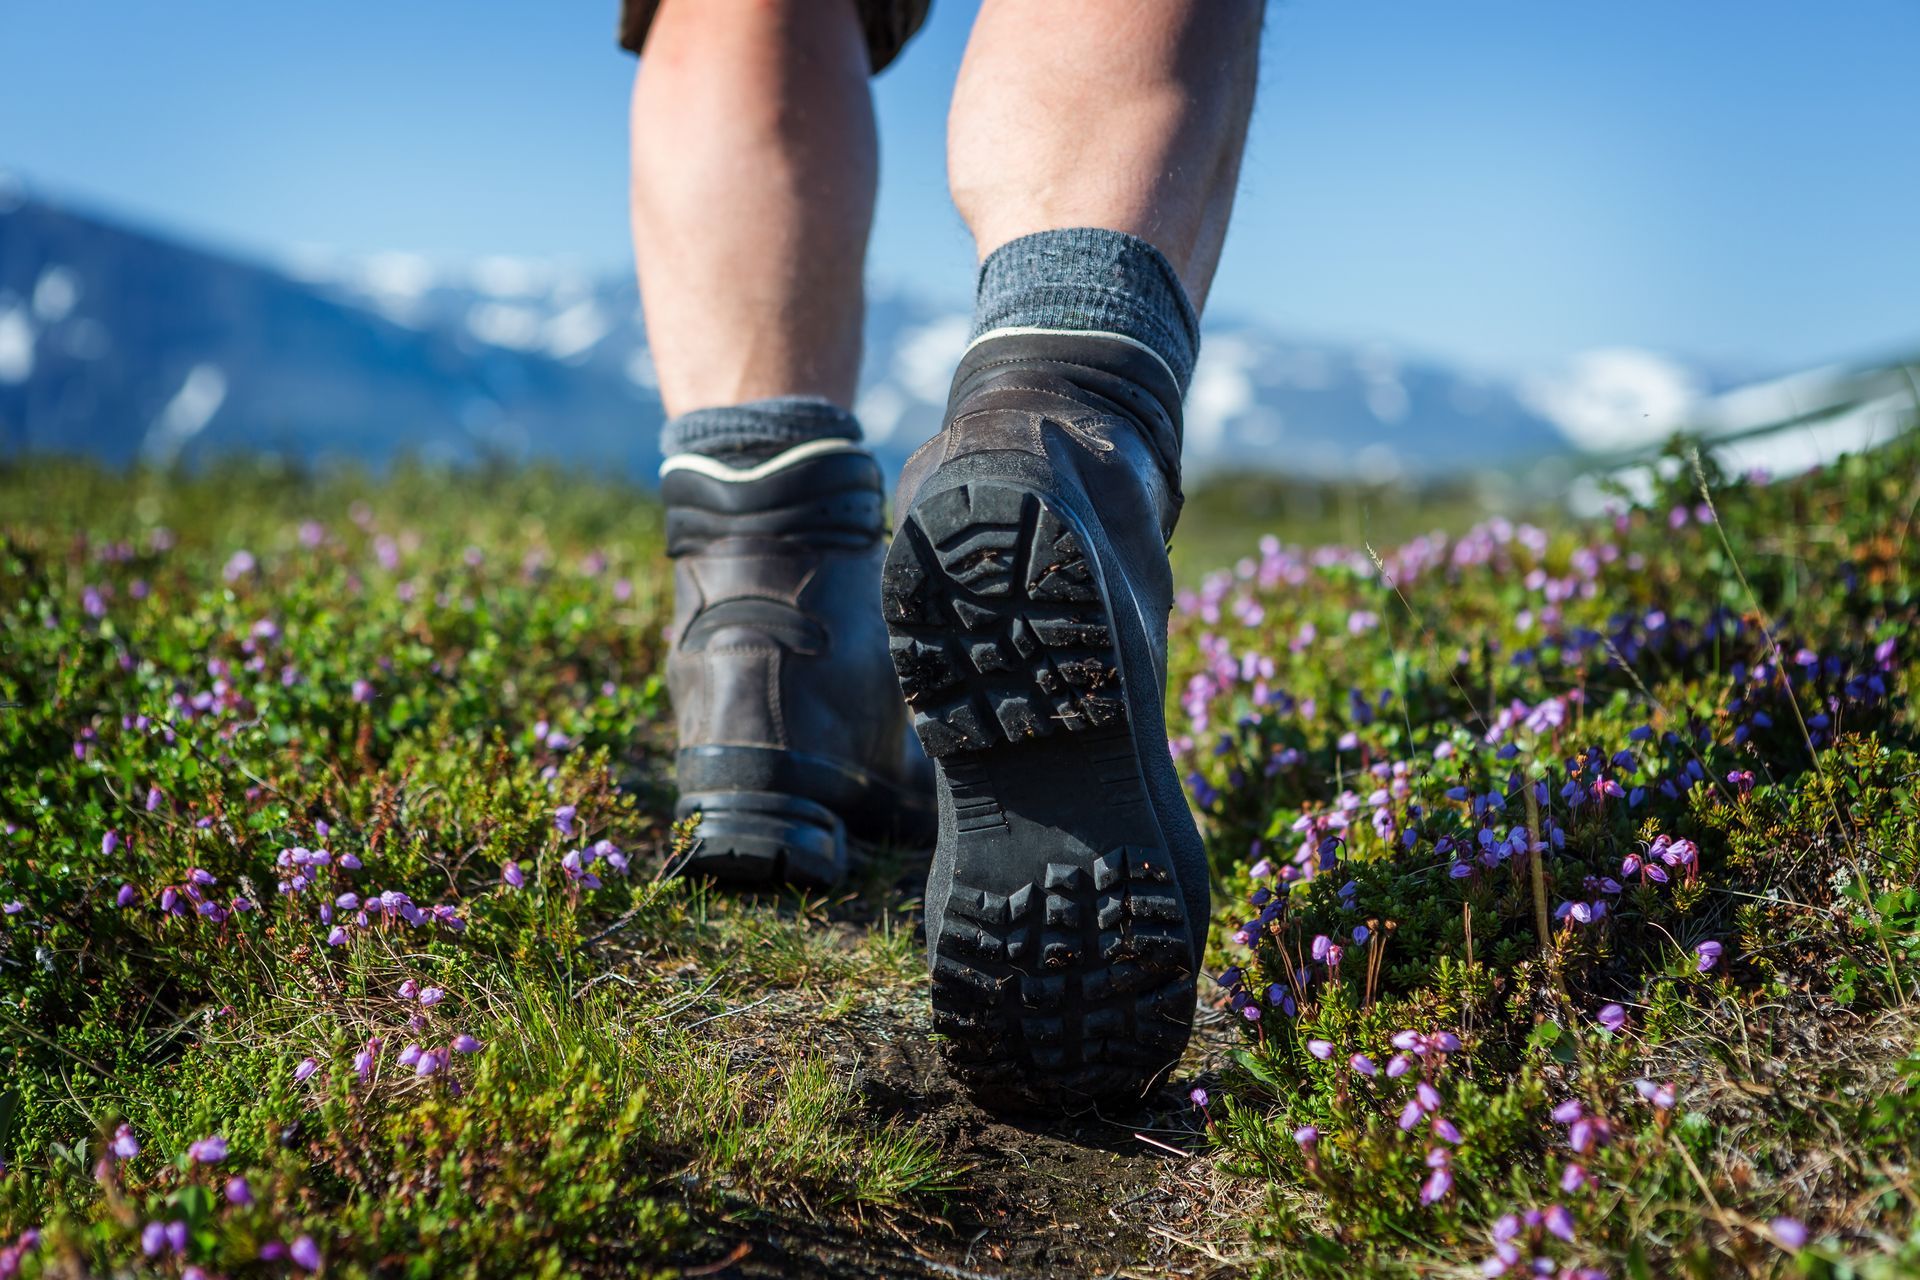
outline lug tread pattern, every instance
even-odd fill
[[[904,523],[882,570],[883,611],[890,630],[890,654],[916,729],[928,754],[936,758],[1062,733],[1120,733],[1128,722],[1111,628],[1090,561],[1077,533],[1035,495],[1008,486],[976,483],[943,491],[917,506]],[[1112,782],[1101,776],[1110,801],[1125,802],[1142,794],[1130,746],[1123,765],[1116,763]]]
[[[990,1105],[1029,1108],[1141,1095],[1174,1064],[1187,1042],[1194,1009],[1194,985],[1183,910],[1172,892],[1164,854],[1153,848],[1130,846],[1112,850],[1097,860],[1092,877],[1079,867],[1052,863],[1039,883],[1002,895],[955,883],[933,951],[933,1028],[948,1038],[948,1060],[964,1084]]]

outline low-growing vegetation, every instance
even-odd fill
[[[809,924],[812,903],[755,906],[662,875],[687,838],[661,819],[659,514],[623,491],[544,478],[397,476],[367,505],[349,482],[317,489],[248,472],[165,486],[46,464],[7,478],[1,663],[0,1038],[0,1219],[12,1247],[0,1275],[243,1270],[561,1275],[650,1271],[742,1205],[859,1222],[925,1206],[949,1172],[936,1146],[865,1109],[849,1082],[799,1033],[751,1047],[698,1030],[776,988],[831,1002],[843,988],[885,989],[918,976],[910,929],[884,919],[851,944]]]
[[[1912,1165],[1920,1129],[1920,718],[1915,717],[1920,643],[1920,452],[1912,438],[1788,483],[1721,476],[1681,446],[1667,458],[1652,503],[1590,528],[1562,532],[1497,520],[1390,549],[1287,547],[1274,540],[1182,601],[1192,660],[1176,693],[1188,727],[1175,746],[1242,910],[1219,930],[1220,988],[1247,1030],[1208,1116],[1228,1167],[1262,1182],[1257,1251],[1275,1274],[1687,1275],[1910,1274],[1920,1265]]]
[[[1595,525],[1486,523],[1396,546],[1294,547],[1276,537],[1184,594],[1175,613],[1170,725],[1223,889],[1197,1050],[1144,1117],[1121,1118],[1067,1181],[1029,1182],[1043,1136],[986,1140],[912,1043],[925,1035],[914,863],[886,853],[836,899],[729,895],[670,875],[697,832],[669,824],[669,718],[658,670],[668,603],[657,507],[629,488],[544,472],[317,477],[238,466],[195,478],[116,475],[49,461],[0,472],[0,1275],[653,1274],[689,1266],[784,1274],[1057,1273],[1352,1275],[1908,1275],[1920,1269],[1920,789],[1920,447],[1912,436],[1801,478],[1725,477],[1677,447],[1648,502]],[[888,1241],[884,1261],[848,1262],[847,1240]],[[1020,1231],[1058,1236],[1038,1251],[1000,1247]]]

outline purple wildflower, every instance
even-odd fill
[[[122,1123],[117,1128],[110,1143],[110,1151],[117,1159],[130,1159],[138,1155],[141,1150],[140,1144],[130,1125]]]
[[[214,1164],[223,1161],[229,1153],[228,1143],[224,1137],[219,1135],[210,1135],[189,1145],[188,1154],[193,1163]]]
[[[245,1207],[253,1204],[253,1195],[248,1180],[242,1176],[234,1176],[225,1183],[224,1190],[226,1199],[235,1206]]]
[[[453,1051],[465,1055],[479,1052],[483,1047],[482,1043],[469,1034],[463,1033],[456,1036],[451,1045]],[[1200,1095],[1201,1100],[1197,1105],[1205,1105],[1205,1090],[1196,1088],[1196,1093]]]
[[[293,1079],[295,1083],[303,1082],[314,1074],[319,1068],[319,1064],[314,1057],[306,1057],[301,1060],[293,1072]]]
[[[1311,1039],[1306,1042],[1306,1047],[1309,1053],[1318,1060],[1325,1061],[1331,1058],[1334,1048],[1332,1043],[1323,1039]]]
[[[109,830],[103,835],[101,846],[103,855],[112,855],[119,846],[121,838],[117,830]]]
[[[525,882],[525,875],[516,861],[509,860],[504,862],[501,869],[500,878],[507,886],[517,889],[522,887]]]
[[[323,1259],[319,1249],[310,1235],[302,1234],[291,1245],[288,1252],[290,1258],[305,1270],[316,1271],[321,1267]]]
[[[1670,1083],[1656,1083],[1645,1078],[1634,1081],[1634,1087],[1639,1096],[1660,1111],[1666,1111],[1672,1108],[1676,1099],[1674,1088]]]
[[[1808,1231],[1804,1224],[1791,1216],[1777,1216],[1770,1223],[1770,1228],[1777,1241],[1786,1249],[1797,1250],[1805,1246],[1809,1237]]]
[[[1628,1016],[1623,1006],[1617,1003],[1609,1003],[1601,1008],[1596,1019],[1602,1027],[1611,1033],[1618,1033],[1627,1025]]]
[[[1703,974],[1713,969],[1720,961],[1723,951],[1723,944],[1713,940],[1701,942],[1696,948],[1696,970]]]
[[[442,988],[429,986],[421,991],[418,998],[420,1005],[430,1007],[439,1003],[446,998],[446,993]]]
[[[554,811],[553,824],[557,832],[563,836],[571,837],[575,829],[575,819],[577,812],[577,806],[570,804],[560,806]]]

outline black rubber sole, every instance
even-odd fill
[[[832,810],[807,800],[777,793],[731,790],[683,794],[676,803],[675,819],[682,819],[697,811],[701,816],[694,848],[681,873],[745,885],[789,884],[815,888],[831,887],[844,876],[850,859],[845,825]]]
[[[902,521],[883,567],[882,594],[893,660],[921,742],[936,764],[942,830],[926,897],[934,1022],[954,1073],[984,1104],[1004,1108],[1060,1108],[1139,1099],[1177,1062],[1189,1036],[1195,990],[1192,938],[1184,903],[1147,789],[1130,723],[1129,699],[1163,696],[1160,690],[1126,684],[1108,591],[1090,539],[1064,503],[1015,480],[985,477],[921,496]]]

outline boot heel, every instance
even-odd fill
[[[767,792],[723,791],[683,794],[675,807],[676,819],[698,812],[701,816],[695,847],[682,872],[737,884],[787,883],[819,888],[831,886],[842,878],[849,862],[845,825],[831,810],[802,798]]]

